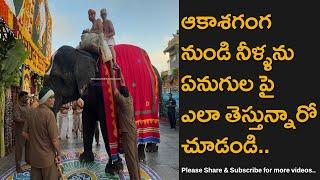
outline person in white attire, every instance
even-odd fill
[[[68,138],[69,140],[69,115],[70,107],[71,109],[70,103],[69,103],[62,105],[62,106],[59,111],[58,115],[59,131],[59,137],[60,139],[65,136],[67,140]]]
[[[82,133],[81,120],[82,122],[81,116],[83,109],[84,103],[82,99],[81,98],[79,99],[78,100],[73,102],[73,107],[72,105],[73,113],[73,128],[72,130],[75,134],[75,138],[78,138],[78,134],[79,132]]]

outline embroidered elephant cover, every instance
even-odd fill
[[[155,73],[150,60],[146,51],[139,47],[131,45],[125,44],[120,44],[115,46],[117,64],[119,65],[122,70],[123,75],[125,79],[125,82],[133,98],[133,101],[135,113],[135,117],[137,128],[138,139],[138,143],[146,143],[150,142],[155,143],[160,143],[159,120],[159,98],[158,81],[156,73]]]

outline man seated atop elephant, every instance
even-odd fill
[[[89,19],[92,23],[92,25],[91,29],[87,29],[82,31],[81,41],[78,48],[81,49],[95,53],[99,54],[103,62],[107,62],[111,60],[112,60],[112,54],[108,45],[104,40],[103,28],[102,21],[100,18],[96,19],[96,13],[93,9],[89,9],[88,14]]]
[[[104,37],[104,39],[109,47],[111,51],[113,59],[113,63],[116,65],[113,67],[119,67],[116,64],[116,53],[114,48],[115,44],[115,42],[114,38],[115,32],[114,27],[111,20],[107,19],[107,12],[106,8],[102,8],[100,12],[100,15],[102,19],[102,25]]]
[[[103,24],[101,19],[96,19],[96,13],[93,9],[89,9],[88,14],[89,19],[92,23],[92,25],[91,29],[89,29],[83,30],[82,36],[81,37],[81,41],[79,47],[81,49],[89,51],[100,54],[103,61],[104,62],[106,62],[112,60],[112,54],[110,49],[107,43],[104,39],[103,28]]]
[[[83,30],[83,34],[88,33],[96,33],[98,34],[103,33],[103,28],[102,21],[99,17],[97,20],[95,16],[96,14],[95,10],[91,9],[88,10],[88,15],[89,19],[92,23],[92,26],[90,30],[89,29]]]

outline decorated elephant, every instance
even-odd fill
[[[50,87],[55,91],[56,97],[56,102],[54,108],[56,113],[61,105],[78,99],[80,96],[84,101],[84,107],[82,116],[84,137],[84,153],[80,155],[80,160],[85,161],[93,161],[92,145],[94,133],[94,128],[96,121],[100,121],[102,132],[108,154],[110,158],[106,168],[107,172],[117,170],[122,167],[121,159],[115,154],[112,148],[114,145],[109,142],[110,134],[110,130],[107,122],[110,111],[106,111],[107,106],[105,104],[104,94],[106,87],[103,86],[108,81],[93,80],[101,77],[101,61],[98,60],[99,55],[81,50],[68,46],[62,46],[52,57],[52,64],[45,77],[44,85]],[[161,82],[157,70],[152,66],[149,58],[146,52],[137,46],[123,44],[121,45],[116,45],[115,49],[117,53],[117,63],[121,68],[130,93],[133,96],[136,124],[137,122],[139,159],[142,160],[145,158],[145,150],[149,152],[155,152],[159,148],[155,145],[160,142],[159,119],[159,101],[161,93]],[[120,159],[117,161],[114,159]]]
[[[118,153],[112,155],[112,150],[110,147],[108,130],[106,121],[106,117],[102,86],[102,81],[91,79],[93,78],[100,79],[99,59],[97,54],[91,53],[68,46],[63,46],[58,49],[52,57],[52,61],[50,69],[46,73],[44,82],[44,86],[50,87],[55,93],[55,104],[53,110],[57,113],[61,105],[78,99],[81,97],[84,102],[84,106],[82,115],[83,123],[83,141],[84,151],[80,156],[80,161],[89,162],[94,161],[94,155],[92,151],[92,147],[96,121],[100,121],[101,132],[105,143],[105,147],[109,156],[109,161],[106,166],[106,173],[112,173],[117,172],[123,168],[121,159],[118,155]]]

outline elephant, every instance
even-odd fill
[[[80,98],[82,98],[84,102],[84,106],[82,114],[83,128],[83,141],[84,151],[80,156],[80,161],[89,162],[94,161],[94,155],[92,151],[93,136],[94,136],[96,121],[100,121],[101,132],[105,143],[105,147],[109,156],[109,160],[105,168],[106,173],[111,173],[113,174],[123,168],[122,160],[118,156],[118,161],[112,162],[110,154],[111,155],[109,147],[107,130],[105,116],[103,97],[101,85],[101,81],[91,80],[91,78],[100,78],[99,65],[99,55],[95,53],[73,48],[70,46],[62,46],[54,53],[51,59],[51,65],[44,78],[44,86],[50,87],[55,93],[55,104],[53,108],[53,112],[57,113],[62,104],[74,101]]]

